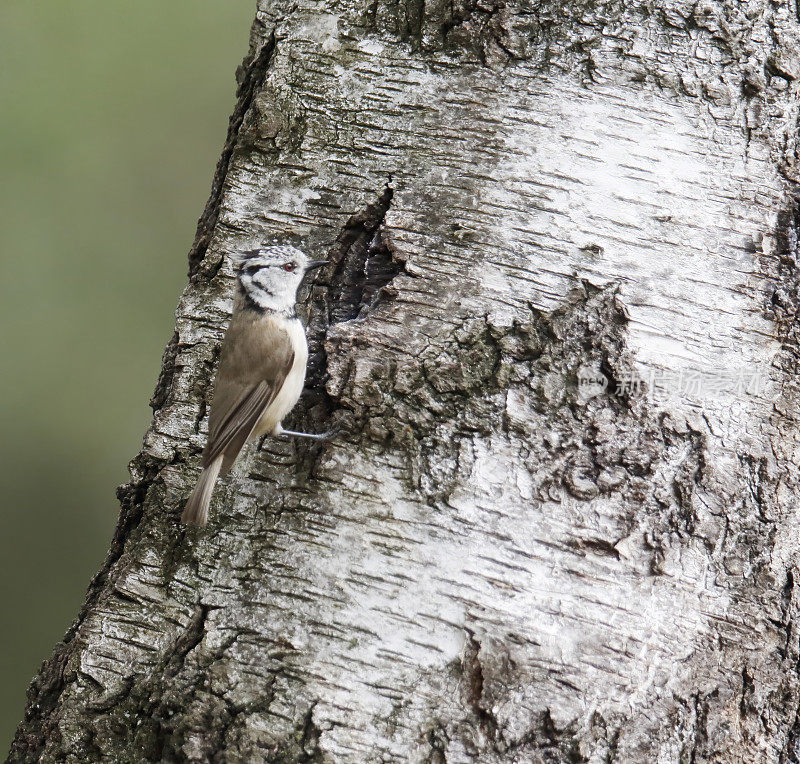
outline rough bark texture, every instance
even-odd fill
[[[12,761],[797,762],[800,742],[798,395],[797,129],[800,25],[795,0],[714,1],[386,0],[261,0],[228,139],[191,257],[191,273],[153,401],[155,418],[120,496],[122,514],[106,565],[91,584],[85,608],[35,680],[11,754]],[[341,420],[348,433],[325,446],[270,440],[252,448],[216,494],[208,529],[185,531],[177,521],[198,469],[218,348],[231,306],[231,250],[274,238],[334,259],[305,300],[312,351],[308,390],[292,424],[319,429]],[[629,371],[671,371],[660,391],[627,389]],[[761,374],[768,384],[756,391],[711,383],[743,371]],[[586,400],[577,379],[603,374],[607,389]]]

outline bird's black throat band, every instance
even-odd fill
[[[297,314],[296,309],[293,305],[291,309],[283,311],[279,311],[269,308],[265,308],[258,304],[246,290],[240,288],[240,292],[242,296],[243,300],[242,310],[250,311],[260,316],[263,316],[268,314],[277,315],[287,319],[297,319]]]

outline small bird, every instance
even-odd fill
[[[327,437],[328,433],[317,435],[284,430],[281,423],[297,402],[304,387],[308,350],[304,327],[296,315],[295,306],[297,291],[306,272],[326,264],[327,260],[310,261],[302,251],[290,246],[271,246],[239,253],[237,285],[233,314],[223,342],[210,413],[208,440],[202,455],[202,472],[186,504],[182,517],[184,523],[202,526],[206,524],[211,497],[218,476],[227,474],[248,438],[265,434],[305,437],[319,439]]]

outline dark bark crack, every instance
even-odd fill
[[[154,392],[150,400],[150,407],[154,412],[162,408],[172,392],[172,386],[175,374],[175,362],[178,354],[179,342],[178,332],[175,330],[163,353],[161,369]]]
[[[237,72],[238,87],[237,92],[237,102],[230,118],[228,132],[212,183],[211,193],[198,223],[195,241],[189,254],[189,276],[193,277],[199,272],[201,263],[208,249],[219,215],[220,202],[233,155],[238,141],[239,131],[255,97],[262,85],[274,53],[276,45],[274,32],[266,36],[256,35],[257,45],[247,56]],[[209,273],[209,278],[215,274]]]
[[[176,641],[172,650],[165,673],[167,677],[176,675],[182,668],[188,656],[202,641],[205,635],[207,617],[212,607],[200,603],[195,610],[185,630]]]
[[[466,631],[468,636],[462,661],[462,667],[467,684],[467,700],[470,708],[477,719],[479,726],[486,736],[493,740],[497,737],[498,727],[497,721],[491,711],[485,707],[484,700],[485,680],[483,666],[480,657],[481,646],[474,632],[467,627]]]
[[[315,700],[308,709],[304,715],[303,720],[300,741],[299,739],[300,753],[297,759],[298,762],[315,762],[322,761],[322,753],[319,748],[319,741],[321,734],[321,730],[313,720],[313,713],[317,704]]]

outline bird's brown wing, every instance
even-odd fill
[[[222,453],[226,457],[223,466],[223,474],[236,457],[261,417],[282,387],[294,361],[294,354],[289,334],[271,318],[246,315],[238,315],[233,318],[224,341],[211,410],[208,441],[202,457],[203,466],[209,465]]]
[[[274,395],[267,383],[263,381],[246,394],[238,406],[228,414],[226,421],[222,423],[214,439],[209,441],[203,455],[203,466],[209,465],[221,454],[229,450],[236,453],[240,450]]]

